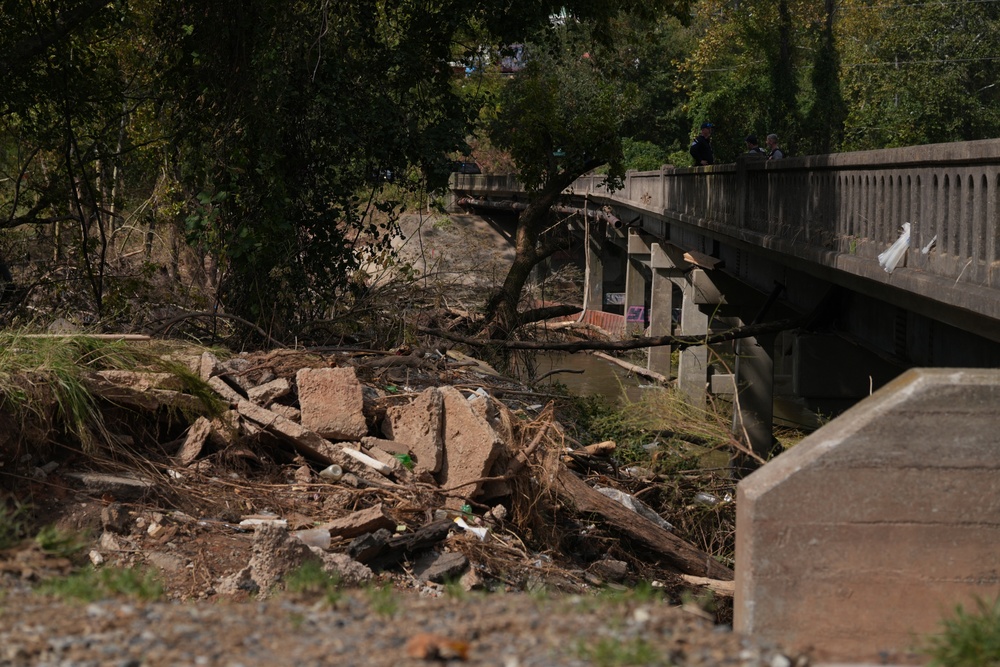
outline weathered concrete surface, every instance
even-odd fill
[[[740,483],[737,488],[735,630],[795,650],[812,648],[820,660],[920,662],[912,652],[915,637],[939,630],[940,619],[960,603],[970,608],[975,596],[991,599],[1000,594],[1000,434],[1000,370],[925,369],[909,371]]]
[[[461,508],[465,498],[474,498],[482,486],[482,478],[489,476],[492,467],[500,453],[502,443],[498,435],[486,418],[487,407],[483,398],[474,396],[470,401],[457,389],[447,386],[439,388],[444,401],[444,423],[443,432],[445,457],[437,477],[438,483],[452,494],[445,504],[452,509]]]
[[[439,472],[443,463],[444,451],[443,429],[444,419],[444,400],[441,391],[434,386],[425,390],[407,405],[393,406],[387,409],[382,429],[388,439],[407,443],[412,449],[415,462],[415,470],[433,473]]]
[[[296,379],[302,426],[317,433],[326,438],[337,440],[357,440],[366,435],[368,430],[363,411],[363,397],[362,388],[353,367],[302,369],[297,372]]]

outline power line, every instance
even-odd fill
[[[928,64],[966,63],[1000,61],[1000,55],[991,57],[912,60],[860,62],[856,63],[843,63],[838,66],[844,68],[880,66],[900,66],[905,65]],[[700,72],[729,72],[741,69],[746,66],[705,69],[696,70]],[[814,68],[813,62],[794,65],[792,69]],[[761,65],[768,64],[763,61],[756,61],[747,65]]]
[[[927,2],[911,3],[891,3],[867,5],[854,4],[848,5],[841,4],[835,9],[839,11],[847,9],[858,10],[886,8],[902,8],[906,7],[939,6],[965,5],[976,4],[990,4],[1000,2],[1000,0],[955,0],[946,2],[932,0]]]

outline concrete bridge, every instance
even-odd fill
[[[772,398],[776,390],[827,414],[839,413],[910,367],[1000,367],[1000,139],[766,161],[742,159],[737,163],[698,168],[665,168],[652,172],[629,172],[622,191],[608,192],[600,175],[584,176],[565,192],[559,211],[576,214],[578,229],[587,221],[589,244],[584,302],[587,307],[631,315],[650,335],[697,334],[796,315],[812,315],[807,328],[739,342],[729,365],[709,363],[721,358],[705,347],[682,350],[676,374],[680,388],[694,404],[703,404],[707,391],[738,394],[745,433],[756,451],[766,458],[771,452]],[[522,209],[527,198],[513,177],[456,174],[451,184],[455,199],[481,208]],[[890,273],[877,260],[900,236],[904,223],[910,223],[908,252]],[[670,348],[650,348],[648,366],[659,373],[672,374]]]
[[[1000,597],[1000,480],[996,445],[1000,402],[1000,139],[784,160],[630,173],[623,191],[610,194],[597,176],[581,178],[566,194],[560,210],[577,214],[589,244],[584,302],[594,307],[621,293],[625,306],[605,305],[602,309],[641,313],[649,334],[698,333],[805,312],[813,316],[795,330],[739,342],[730,373],[713,372],[706,347],[682,351],[677,382],[693,402],[703,401],[706,388],[736,394],[745,434],[758,454],[770,455],[773,391],[789,391],[799,398],[857,405],[740,482],[737,488],[735,630],[810,653],[819,660],[924,664],[914,645],[960,603],[969,611]],[[525,196],[510,178],[459,176],[452,183],[455,194],[488,208],[519,208]],[[902,224],[909,223],[911,235],[906,254],[890,273],[878,257],[899,238]],[[671,372],[669,350],[650,349],[649,367]],[[671,316],[675,300],[681,301],[679,326]]]

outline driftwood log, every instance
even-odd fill
[[[549,456],[546,461],[550,470],[555,470],[555,490],[560,497],[578,511],[596,513],[617,530],[634,540],[659,553],[674,567],[682,573],[722,580],[734,580],[734,574],[732,570],[718,562],[710,555],[592,488],[555,458]]]

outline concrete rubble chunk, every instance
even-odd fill
[[[301,411],[297,408],[279,403],[271,403],[268,407],[269,410],[293,422],[300,422],[301,416]]]
[[[175,455],[181,465],[187,466],[196,460],[200,455],[204,446],[208,441],[212,431],[212,424],[210,420],[205,417],[199,417],[190,427],[183,442]]]
[[[349,538],[377,531],[381,528],[393,530],[396,524],[385,512],[381,503],[373,507],[356,511],[349,515],[326,523],[318,527],[330,530],[331,536]]]
[[[209,434],[209,442],[214,445],[217,449],[222,449],[234,443],[240,431],[240,416],[238,412],[234,410],[229,410],[221,415],[211,420],[211,430]]]
[[[430,552],[418,558],[413,567],[413,575],[420,580],[442,583],[456,579],[465,571],[469,563],[467,558],[461,552],[450,552],[440,553]]]
[[[370,447],[364,451],[374,459],[389,467],[392,473],[397,475],[405,469],[402,462],[392,454],[383,450],[378,447]]]
[[[247,393],[250,400],[260,405],[267,407],[276,400],[285,396],[291,392],[291,386],[287,379],[283,378],[278,378],[249,389]]]
[[[234,405],[245,398],[234,389],[219,376],[213,376],[207,380],[207,384],[221,397],[233,405]]]
[[[476,496],[483,483],[476,480],[489,475],[502,449],[502,442],[490,423],[483,416],[484,408],[475,404],[486,399],[477,397],[471,402],[457,389],[448,386],[439,388],[443,398],[444,408],[443,434],[445,455],[442,466],[436,477],[442,488],[454,489],[453,493],[470,499]],[[464,502],[459,498],[451,497],[446,503],[450,509],[459,509]]]
[[[334,368],[300,369],[296,375],[302,425],[326,438],[337,440],[358,440],[369,433],[363,409],[364,403],[362,388],[353,367]]]
[[[355,475],[369,482],[383,483],[385,479],[378,473],[344,454],[342,445],[335,445],[318,434],[269,410],[261,407],[247,400],[242,400],[237,405],[238,413],[246,418],[242,421],[243,427],[258,425],[287,443],[297,452],[307,458],[327,464],[337,463],[346,471],[351,471]]]
[[[201,400],[197,397],[177,391],[160,389],[150,386],[144,389],[137,389],[126,384],[120,384],[97,373],[83,375],[82,379],[88,391],[95,395],[124,407],[143,410],[153,411],[166,406],[197,412],[203,411],[205,407]]]
[[[444,441],[443,437],[444,417],[444,397],[439,388],[432,387],[425,390],[407,405],[393,406],[386,410],[386,416],[383,422],[383,432],[388,439],[408,443],[411,449],[415,464],[414,471],[418,473],[423,472],[436,473],[440,471],[444,460]]]
[[[130,516],[124,506],[117,502],[113,502],[101,508],[101,520],[102,526],[106,531],[123,535],[129,534],[132,524]]]
[[[394,440],[389,440],[381,438],[368,436],[361,438],[360,443],[366,449],[377,449],[390,454],[412,454],[412,445]]]
[[[359,581],[358,577],[371,577],[370,570],[359,563],[348,564],[343,558],[326,558],[321,550],[311,548],[291,536],[285,528],[271,524],[264,524],[256,527],[250,561],[245,568],[225,578],[219,588],[219,593],[232,595],[243,591],[260,593],[266,597],[288,573],[295,570],[307,561],[320,561],[325,569],[330,568],[352,583]]]
[[[142,392],[154,389],[162,389],[176,391],[180,391],[184,389],[183,381],[176,374],[161,372],[144,372],[125,370],[102,370],[96,372],[96,375],[111,383],[120,387],[124,387]]]
[[[223,369],[221,362],[212,352],[204,351],[201,356],[199,366],[199,375],[203,381],[207,381],[211,378],[219,374]]]
[[[65,476],[75,479],[85,486],[89,492],[97,494],[108,494],[120,500],[138,500],[154,489],[156,485],[151,481],[146,479],[101,473],[86,472],[88,473],[65,473]]]
[[[234,357],[222,362],[221,366],[220,375],[224,375],[232,382],[241,388],[245,392],[250,390],[254,385],[247,376],[251,366],[251,361],[243,356]]]

